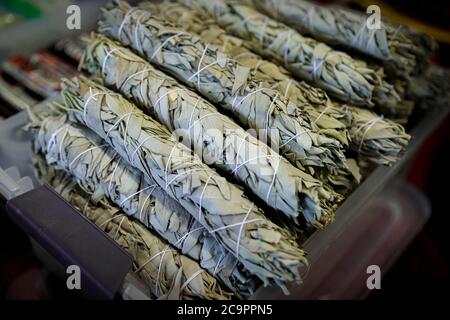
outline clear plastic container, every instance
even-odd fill
[[[428,113],[412,132],[413,139],[404,158],[392,167],[378,167],[354,192],[339,208],[336,221],[325,230],[316,232],[308,239],[305,246],[311,266],[305,277],[304,283],[290,287],[291,295],[286,296],[277,288],[262,288],[255,294],[254,299],[316,299],[363,298],[367,293],[366,280],[368,276],[366,272],[368,266],[374,264],[379,266],[384,273],[424,224],[431,212],[430,207],[424,195],[402,181],[401,174],[422,143],[447,115],[441,110],[435,110]],[[26,113],[22,112],[0,123],[0,189],[0,193],[7,199],[12,200],[16,197],[39,187],[40,183],[35,176],[31,160],[32,151],[30,134],[23,129],[26,125],[28,117]],[[139,284],[134,275],[130,273],[124,280],[121,292],[128,299],[148,297],[145,292],[145,287]]]

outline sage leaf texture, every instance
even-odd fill
[[[237,0],[219,0],[215,1],[203,0],[179,1],[187,6],[203,10],[214,18],[218,24],[230,33],[245,40],[244,45],[255,52],[267,58],[276,60],[294,75],[323,89],[332,96],[348,103],[358,106],[372,106],[376,103],[382,105],[394,105],[399,102],[400,98],[394,87],[385,80],[378,70],[374,70],[365,61],[354,59],[344,52],[335,50],[322,42],[303,36],[295,30],[259,12],[255,8],[248,6]]]
[[[263,201],[273,208],[279,210],[295,220],[304,215],[308,221],[320,213],[319,200],[333,201],[332,195],[323,188],[321,183],[310,175],[293,166],[276,152],[244,130],[230,118],[220,113],[211,103],[165,74],[157,70],[140,57],[103,36],[93,36],[84,54],[84,63],[91,73],[101,77],[105,84],[120,92],[127,98],[163,124],[199,156],[207,164],[218,168],[234,176]]]
[[[84,124],[95,132],[114,148],[125,160],[144,173],[148,183],[154,181],[201,223],[230,252],[251,272],[262,280],[265,284],[270,282],[282,285],[287,282],[300,281],[299,268],[307,263],[303,251],[290,233],[269,221],[260,209],[246,197],[241,189],[230,183],[207,166],[185,146],[179,143],[175,137],[163,126],[145,114],[119,94],[111,91],[83,77],[64,81],[62,94],[71,120]]]
[[[76,209],[103,230],[134,258],[133,269],[148,286],[153,297],[158,299],[183,300],[203,299],[216,300],[228,300],[232,298],[232,294],[221,288],[218,282],[193,260],[179,253],[167,243],[163,241],[137,221],[133,220],[117,207],[113,205],[105,199],[97,201],[91,201],[95,195],[78,186],[74,178],[65,172],[57,170],[53,167],[46,164],[43,156],[38,153],[35,157],[35,166],[41,179],[49,185]]]
[[[387,70],[391,71],[394,75],[407,79],[412,75],[421,73],[430,63],[431,55],[438,45],[430,36],[414,30],[406,25],[399,25],[385,20],[381,21],[381,28],[367,28],[367,14],[358,12],[339,6],[327,6],[319,5],[310,1],[300,0],[253,0],[253,4],[267,14],[288,24],[303,34],[307,34],[328,44],[337,45],[356,50],[384,62]]]
[[[331,141],[326,145],[331,151],[336,153],[336,157],[333,161],[338,162],[342,157],[338,152],[340,147],[339,143],[344,147],[348,146],[349,140],[347,128],[351,122],[351,115],[332,105],[329,98],[323,90],[311,86],[302,81],[297,81],[282,67],[272,62],[265,60],[243,46],[244,41],[227,33],[226,31],[216,24],[215,20],[210,17],[202,11],[192,9],[176,3],[165,2],[157,3],[142,1],[139,6],[162,18],[178,25],[187,31],[197,34],[207,43],[228,54],[240,64],[250,69],[250,73],[263,84],[278,91],[282,96],[287,98],[309,115],[319,129],[319,133],[339,142]]]
[[[178,249],[184,254],[199,262],[201,267],[220,280],[230,290],[242,297],[248,297],[254,293],[257,283],[233,255],[225,250],[212,235],[207,232],[180,204],[168,196],[155,182],[147,183],[140,171],[130,166],[98,136],[87,128],[68,122],[65,115],[58,115],[54,114],[41,119],[33,123],[35,149],[45,155],[48,165],[67,172],[74,177],[83,189],[93,194],[93,200],[98,201],[107,198],[122,209],[128,216],[137,220],[153,230],[162,238]]]
[[[354,123],[351,128],[352,144],[352,148],[357,152],[373,163],[385,165],[391,165],[397,161],[404,152],[411,138],[405,131],[403,126],[393,121],[378,115],[370,110],[348,106],[342,106],[352,113]]]
[[[292,102],[282,97],[279,91],[271,89],[264,81],[256,78],[247,67],[241,65],[229,55],[206,43],[198,36],[187,32],[162,18],[152,15],[150,11],[130,6],[124,1],[115,1],[115,5],[109,7],[104,10],[104,18],[99,24],[99,31],[131,48],[138,54],[159,68],[173,76],[186,85],[194,88],[213,103],[218,105],[235,116],[245,128],[254,128],[259,139],[272,147],[299,168],[303,165],[333,166],[340,165],[338,160],[342,157],[336,145],[337,140],[321,135],[318,128],[304,111]]]

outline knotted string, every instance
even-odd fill
[[[120,214],[114,215],[113,217],[106,220],[98,226],[101,228],[102,228],[108,223],[115,220],[116,219],[121,217],[125,217],[126,215],[122,213]],[[88,204],[90,201],[89,199]]]
[[[143,147],[146,142],[153,138],[155,139],[159,139],[160,137],[154,135],[150,135],[144,139],[138,146],[133,153],[131,159],[131,163],[134,163],[134,159],[138,151]]]
[[[384,120],[384,116],[383,115],[376,118],[372,119],[368,121],[355,131],[355,133],[358,133],[359,132],[366,127],[367,127],[362,136],[361,139],[358,150],[358,153],[361,153],[365,137],[372,127],[377,123]]]
[[[155,184],[154,186],[150,192],[148,194],[142,205],[139,215],[139,220],[145,223],[146,223],[143,219],[143,211],[145,207],[147,202],[149,201],[152,194],[157,187]]]
[[[47,153],[50,152],[51,148],[52,145],[56,143],[56,140],[57,136],[61,131],[66,130],[68,129],[69,125],[70,124],[66,124],[57,130],[51,135],[46,147],[47,151]]]
[[[173,154],[177,146],[177,144],[175,144],[171,150],[169,157],[166,164],[165,170],[165,174],[166,188],[165,188],[167,192],[168,185],[167,185],[169,170],[169,168],[171,164],[170,162]]]
[[[85,102],[85,103],[83,107],[83,115],[85,124],[88,125],[87,113],[87,109],[88,105],[91,101],[92,100],[97,101],[95,97],[102,95],[119,96],[120,96],[120,94],[106,91],[100,91],[94,94],[93,95],[93,91],[92,87],[89,87],[89,95]]]
[[[369,47],[370,49],[370,44],[375,40],[376,30],[371,30],[367,28],[367,24],[365,20],[363,20],[360,28],[356,34],[354,36],[351,41],[351,46],[356,47],[358,47],[366,51]],[[364,40],[364,33],[366,29],[368,30],[367,34],[370,36],[366,42],[362,41]]]
[[[314,124],[318,124],[317,123],[324,114],[326,114],[327,111],[331,109],[330,108],[333,106],[330,104],[328,104],[326,108],[322,111],[316,119],[315,118]]]
[[[216,275],[219,270],[220,272],[220,265],[225,256],[225,252],[224,254],[223,250],[218,260],[218,262],[215,267],[213,273],[213,275]]]

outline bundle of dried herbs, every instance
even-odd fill
[[[35,161],[38,175],[75,208],[102,229],[134,258],[133,269],[148,286],[153,297],[160,299],[181,300],[203,299],[224,300],[232,299],[232,294],[221,288],[218,282],[195,261],[179,253],[173,248],[138,222],[131,219],[120,210],[104,199],[97,201],[91,201],[96,195],[88,192],[77,185],[76,181],[69,175],[63,171],[59,171],[47,165],[44,158],[38,154]]]
[[[408,97],[417,102],[420,107],[424,109],[429,109],[435,107],[446,108],[450,108],[450,70],[439,67],[435,65],[431,65],[422,75],[412,78],[409,82],[407,91]]]
[[[352,117],[351,112],[346,112],[346,108],[341,108],[338,103],[332,102],[324,91],[302,82],[295,81],[283,68],[265,60],[243,47],[243,40],[229,34],[215,23],[215,20],[210,17],[203,11],[185,7],[177,3],[170,3],[156,4],[148,2],[143,2],[139,6],[173,23],[178,22],[187,32],[195,32],[208,43],[227,53],[242,65],[250,68],[252,74],[265,85],[275,89],[283,96],[287,96],[292,102],[306,112],[313,121],[319,128],[320,133],[330,138],[338,140],[342,145],[347,146],[351,140],[359,141],[358,137],[352,140],[351,133],[360,134],[357,130],[346,131],[352,124]],[[343,167],[337,168],[328,167],[327,170],[317,169],[308,165],[309,173],[332,185],[335,189],[343,190],[346,195],[350,187],[358,184],[360,179],[349,173],[356,170]],[[395,119],[399,122],[405,123],[412,111],[412,104],[407,101],[402,101],[393,108],[388,105],[380,106],[380,111],[387,116],[395,115]],[[343,181],[344,176],[349,178]],[[373,65],[374,69],[380,67]],[[343,189],[343,185],[348,186]]]
[[[198,34],[202,40],[228,54],[240,64],[251,69],[250,73],[264,85],[276,90],[284,97],[289,98],[295,105],[304,110],[319,128],[319,132],[329,138],[338,140],[344,148],[349,145],[348,128],[351,123],[351,114],[345,113],[343,109],[334,107],[323,90],[313,87],[303,82],[296,81],[283,67],[262,58],[243,46],[243,40],[229,34],[216,24],[215,20],[201,11],[182,6],[178,3],[163,2],[159,3],[145,1],[140,3],[140,7],[149,10],[154,14],[172,23],[176,23],[186,31]],[[338,143],[328,145],[330,149],[338,149]]]
[[[407,79],[413,74],[421,73],[430,62],[431,54],[436,48],[436,43],[430,36],[416,31],[405,25],[399,25],[386,21],[382,22],[381,28],[368,28],[366,14],[337,6],[323,6],[309,1],[301,0],[253,0],[253,4],[267,14],[293,27],[303,34],[308,34],[315,38],[330,44],[334,44],[353,49],[385,62],[386,69],[391,73]]]
[[[394,108],[380,106],[375,109],[376,112],[401,125],[405,126],[407,125],[416,105],[415,101],[409,100],[403,100]]]
[[[207,232],[193,217],[154,182],[148,184],[138,170],[130,166],[114,151],[89,129],[73,124],[68,123],[63,115],[46,116],[42,118],[39,114],[40,119],[33,122],[35,149],[45,155],[48,165],[67,172],[76,178],[81,187],[93,194],[93,200],[97,201],[106,197],[124,211],[129,216],[138,220],[158,233],[160,237],[166,240],[183,254],[199,262],[201,267],[217,278],[231,290],[241,297],[248,297],[254,293],[257,285],[255,281],[231,253],[225,251],[212,235]]]
[[[329,185],[331,185],[336,192],[344,197],[341,197],[334,202],[338,205],[343,201],[345,196],[347,196],[362,182],[362,177],[358,163],[353,159],[348,158],[346,162],[346,167],[342,169],[332,169],[328,171],[322,170],[318,171],[317,176],[323,181],[327,181]]]
[[[404,126],[378,115],[370,110],[347,106],[342,106],[347,110],[352,113],[353,119],[353,124],[351,128],[352,145],[351,146],[353,150],[364,156],[369,160],[375,163],[385,165],[391,165],[398,160],[405,150],[411,137],[405,131]]]
[[[319,129],[319,133],[331,139],[340,141],[327,145],[331,149],[340,149],[339,143],[347,148],[349,144],[349,133],[347,129],[351,124],[351,113],[347,112],[342,108],[335,107],[331,102],[326,93],[322,90],[292,79],[288,72],[274,63],[265,60],[242,46],[243,40],[228,34],[203,12],[185,7],[177,3],[154,3],[145,1],[140,3],[140,7],[149,10],[153,14],[173,23],[177,23],[189,32],[194,32],[210,45],[228,54],[242,65],[250,69],[251,74],[263,84],[278,91],[281,95],[286,97],[309,115]],[[338,190],[348,194],[353,187],[359,183],[344,165],[337,168],[330,166],[326,168],[315,168],[319,166],[301,166],[315,177],[323,181]],[[328,192],[334,195],[334,203],[338,203],[339,195],[329,188]],[[321,201],[322,207],[328,207],[326,199]],[[110,47],[108,52],[114,49]]]
[[[77,121],[89,127],[113,147],[124,159],[144,173],[147,182],[151,184],[153,180],[203,225],[229,252],[233,253],[244,266],[266,284],[272,282],[282,286],[285,282],[300,281],[299,268],[307,263],[304,253],[290,232],[281,228],[268,220],[260,209],[245,196],[240,188],[228,182],[214,171],[205,165],[160,124],[145,114],[121,96],[83,77],[64,81],[63,95],[68,113],[72,121]],[[309,201],[305,200],[305,206],[316,206]],[[317,217],[310,218],[320,219],[320,211]]]
[[[354,59],[343,52],[334,50],[325,44],[303,36],[295,30],[260,13],[256,9],[245,5],[240,0],[196,0],[194,1],[183,1],[187,6],[203,10],[216,19],[218,24],[230,33],[245,40],[244,45],[263,56],[277,61],[282,64],[292,73],[298,77],[310,82],[326,91],[332,96],[346,102],[359,106],[387,105],[394,106],[401,100],[393,86],[385,81],[381,70],[373,69],[364,61]]]
[[[333,196],[323,188],[321,183],[308,174],[296,168],[269,147],[244,130],[228,117],[218,112],[214,106],[196,93],[179,84],[176,80],[155,69],[143,59],[103,36],[93,36],[85,51],[83,62],[90,72],[104,79],[105,84],[120,92],[127,98],[163,124],[208,164],[218,168],[234,176],[256,195],[270,206],[297,220],[299,216],[314,217],[321,209],[313,206],[309,208],[305,201],[318,204],[320,200],[333,201]]]
[[[329,148],[337,141],[319,133],[316,126],[306,113],[293,103],[281,97],[279,91],[271,89],[251,73],[249,68],[241,65],[225,53],[205,44],[200,37],[189,33],[158,17],[152,15],[149,11],[133,7],[122,1],[115,1],[116,5],[110,6],[104,10],[104,18],[99,24],[99,30],[127,46],[188,86],[194,87],[212,102],[216,103],[236,116],[245,127],[255,129],[260,140],[269,144],[274,150],[278,151],[300,169],[302,166],[339,167],[343,165],[338,161],[343,158],[338,148]]]

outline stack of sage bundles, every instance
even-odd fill
[[[301,0],[251,0],[255,6],[274,18],[280,19],[299,31],[310,35],[329,44],[338,45],[353,49],[384,62],[389,72],[404,78],[408,78],[412,75],[422,72],[430,62],[431,55],[436,47],[436,43],[430,36],[416,31],[407,26],[394,24],[383,20],[380,28],[368,28],[367,15],[341,7],[321,6],[309,1]]]
[[[299,268],[306,263],[303,252],[290,231],[279,227],[267,218],[259,207],[248,199],[240,188],[226,180],[202,162],[198,156],[194,155],[161,125],[146,115],[119,94],[112,92],[101,86],[81,77],[64,83],[63,95],[70,120],[87,126],[106,141],[125,161],[141,171],[149,184],[155,182],[202,224],[206,231],[213,234],[221,245],[230,252],[252,273],[265,283],[275,283],[284,288],[284,282],[300,281]],[[305,199],[305,205],[313,205],[310,200]]]
[[[116,0],[104,9],[97,33],[84,38],[85,48],[80,67],[86,69],[95,81],[82,76],[62,81],[61,102],[50,104],[41,114],[32,114],[31,128],[34,137],[35,163],[39,175],[65,198],[127,250],[135,259],[134,271],[148,284],[152,299],[213,299],[250,298],[260,286],[275,285],[287,293],[289,284],[301,284],[303,271],[309,267],[302,246],[303,236],[316,228],[326,228],[335,218],[336,209],[362,179],[358,163],[392,165],[402,156],[410,138],[401,125],[375,113],[373,106],[394,108],[403,102],[380,68],[328,46],[326,36],[316,36],[316,25],[308,32],[313,38],[305,37],[297,31],[256,11],[261,10],[276,18],[285,14],[286,1],[281,1],[274,12],[272,1],[203,0],[166,2],[159,4],[144,2],[134,8],[124,1]],[[397,50],[391,36],[387,47],[396,52],[392,59],[410,74],[410,61],[402,58],[408,52],[417,53],[420,48]],[[304,3],[299,1],[293,13],[298,15]],[[294,19],[285,19],[295,28]]]
[[[222,281],[228,288],[240,296],[247,297],[254,292],[256,284],[254,280],[232,254],[224,250],[210,233],[204,233],[205,229],[183,208],[158,186],[154,181],[150,184],[146,182],[141,173],[121,160],[118,154],[104,144],[99,137],[92,133],[89,129],[68,123],[64,115],[45,116],[45,121],[39,119],[33,123],[36,150],[44,154],[49,165],[65,171],[76,178],[81,187],[96,195],[95,200],[105,197],[117,205],[129,216],[134,218],[153,230],[184,254],[199,262],[200,266]]]
[[[311,38],[305,37],[293,29],[259,12],[252,7],[248,6],[237,0],[196,0],[184,2],[189,6],[206,12],[216,19],[217,23],[230,33],[245,40],[244,45],[250,49],[267,58],[277,61],[293,74],[325,90],[331,95],[341,100],[359,106],[373,106],[374,104],[396,106],[400,98],[394,87],[386,81],[382,71],[364,61],[353,58],[344,52],[335,50],[324,43]]]
[[[134,271],[140,275],[150,287],[151,298],[166,299],[216,299],[225,300],[230,299],[232,295],[228,292],[222,289],[218,282],[195,262],[174,250],[166,243],[138,222],[126,216],[119,208],[114,206],[105,199],[96,199],[96,195],[79,186],[73,177],[63,171],[56,170],[52,167],[48,167],[43,155],[37,154],[34,158],[38,176],[45,182],[51,186],[66,200],[103,230],[129,253],[134,257]]]

